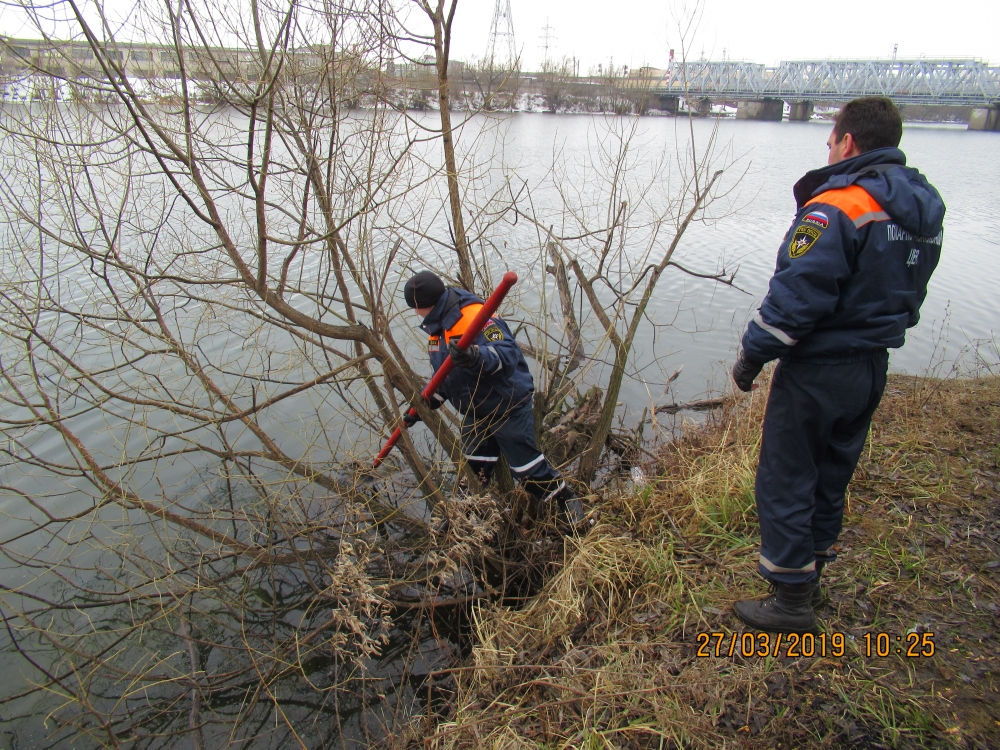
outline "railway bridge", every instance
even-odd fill
[[[675,109],[681,96],[693,107],[703,109],[714,101],[732,101],[737,103],[737,118],[781,121],[785,102],[789,103],[789,119],[803,121],[811,118],[815,103],[842,103],[861,96],[887,96],[899,104],[950,105],[971,106],[970,130],[1000,130],[1000,67],[991,67],[976,59],[915,59],[911,60],[824,60],[783,62],[775,67],[746,62],[722,61],[674,62],[654,80],[650,77],[650,90],[659,97],[664,109]]]

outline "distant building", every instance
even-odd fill
[[[667,70],[646,66],[630,70],[628,78],[640,80],[649,80],[654,82],[663,78],[667,75]]]
[[[185,71],[185,77],[193,80],[230,81],[259,79],[262,71],[259,53],[255,50],[217,47],[184,47],[179,56],[177,48],[172,45],[140,43],[103,43],[95,50],[87,41],[66,41],[23,39],[0,36],[0,73],[6,76],[40,73],[66,79],[105,78],[119,70],[129,77],[178,79]],[[324,63],[324,50],[300,49],[289,50],[281,63],[296,73],[320,70]]]

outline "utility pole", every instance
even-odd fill
[[[515,41],[510,0],[496,0],[488,46],[488,61],[491,69],[496,69],[497,64],[506,69],[513,69],[517,62],[517,50]]]

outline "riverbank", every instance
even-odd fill
[[[839,558],[824,577],[830,600],[818,612],[827,640],[816,639],[814,657],[789,655],[743,656],[760,649],[760,641],[746,642],[730,607],[736,599],[765,594],[766,585],[755,573],[757,534],[753,481],[766,386],[715,415],[709,424],[666,448],[648,475],[661,477],[644,488],[622,487],[599,500],[600,523],[586,538],[567,545],[564,566],[527,605],[517,610],[486,603],[476,614],[476,647],[465,667],[454,672],[454,700],[432,732],[418,719],[425,746],[441,748],[558,747],[618,748],[925,747],[985,748],[1000,745],[1000,499],[1000,378],[948,381],[892,375],[848,497]],[[721,639],[699,637],[699,633],[722,633]]]

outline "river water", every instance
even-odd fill
[[[509,311],[513,321],[531,319],[541,300],[540,285],[547,282],[546,298],[553,292],[540,260],[544,237],[537,227],[553,226],[556,235],[574,236],[581,215],[591,227],[607,217],[609,197],[593,166],[614,155],[612,134],[630,133],[631,184],[618,199],[641,205],[632,221],[638,228],[624,240],[640,244],[649,236],[640,226],[669,206],[692,142],[701,153],[712,140],[719,167],[725,167],[718,198],[706,219],[690,226],[673,259],[696,273],[736,272],[732,287],[669,269],[652,300],[621,398],[624,420],[634,422],[645,408],[674,401],[681,402],[729,391],[727,367],[735,355],[742,332],[766,291],[778,247],[796,210],[790,187],[804,172],[825,164],[828,123],[773,123],[655,117],[606,119],[602,116],[523,114],[473,119],[463,130],[459,140],[473,161],[493,160],[493,170],[483,179],[495,187],[505,180],[529,188],[530,200],[519,198],[522,218],[505,217],[490,233],[494,273],[511,268],[524,277],[523,292]],[[966,368],[974,367],[978,350],[990,365],[996,363],[994,336],[1000,321],[1000,298],[993,288],[1000,275],[1000,181],[1000,136],[947,125],[906,125],[901,145],[912,166],[917,166],[940,191],[948,207],[942,261],[931,282],[919,325],[908,334],[906,347],[892,353],[890,365],[894,372],[946,374],[957,360]],[[288,697],[305,722],[317,711],[316,732],[335,738],[339,721],[352,724],[347,734],[359,739],[368,718],[379,714],[375,697],[363,697],[342,713],[332,712],[306,688]],[[387,653],[372,669],[389,685],[408,662],[424,660],[423,672],[445,663],[454,649],[428,637],[412,648],[401,628]],[[41,701],[18,709],[20,718],[0,732],[0,740],[45,745],[44,712],[52,705]],[[205,341],[206,357],[238,358],[245,342],[235,330]],[[6,695],[26,686],[33,675],[20,658],[8,652],[0,660],[7,677]],[[396,323],[421,368],[422,347],[408,317]],[[0,570],[0,585],[24,584],[29,574],[8,562]],[[334,418],[323,426],[343,444],[357,434]],[[67,514],[77,501],[70,490],[53,507]],[[398,684],[399,704],[414,700],[414,689]],[[654,259],[671,237],[669,226],[651,252]],[[36,478],[19,476],[10,481],[24,488]],[[258,746],[282,746],[273,733]],[[682,373],[667,391],[667,379],[680,368]],[[601,365],[595,365],[591,378],[601,381]],[[625,246],[625,260],[640,250]],[[109,447],[114,437],[104,432]],[[371,724],[386,726],[378,717]]]
[[[670,326],[658,332],[655,367],[643,369],[655,359],[648,344],[640,351],[637,366],[655,398],[663,392],[663,380],[682,365],[684,369],[667,400],[683,401],[729,388],[724,367],[735,356],[742,333],[766,292],[779,244],[796,212],[791,186],[807,171],[826,164],[829,123],[755,122],[723,120],[718,123],[718,151],[736,157],[722,181],[732,192],[717,212],[726,213],[715,221],[691,225],[675,257],[683,266],[704,272],[737,269],[735,289],[670,270],[658,287],[649,317]],[[947,206],[942,259],[930,283],[919,324],[908,332],[905,346],[891,353],[890,366],[894,372],[947,374],[956,360],[973,366],[977,344],[988,360],[990,345],[1000,325],[1000,296],[993,289],[1000,275],[1000,181],[1000,139],[995,134],[966,131],[965,126],[906,124],[900,147],[907,155],[909,165],[918,168],[937,187]],[[518,159],[518,170],[531,176],[551,162],[554,143],[561,147],[564,158],[587,161],[593,141],[594,122],[590,116],[523,114],[510,118],[507,154]],[[642,118],[638,138],[652,155],[665,145],[690,142],[685,119]],[[694,122],[694,139],[699,145],[707,142],[715,123],[703,120]],[[639,405],[648,400],[644,386],[633,383],[625,402]]]

